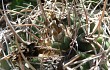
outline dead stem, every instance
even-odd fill
[[[14,35],[16,35],[19,41],[25,44],[26,44],[28,43],[24,41],[16,32],[10,22],[7,16],[5,10],[3,15],[3,12],[1,10],[0,11],[4,17],[5,20],[9,26]]]
[[[105,11],[107,2],[107,0],[105,0],[104,3],[102,14],[100,18],[99,17],[99,22],[97,23],[96,24],[91,33],[89,34],[92,35],[97,31],[98,28],[98,35],[97,39],[100,35],[100,28],[102,20],[104,16]]]
[[[29,66],[32,70],[36,70],[30,63],[26,58],[22,52],[20,48],[19,44],[17,40],[17,37],[15,35],[16,39],[16,44],[21,55],[24,60]]]

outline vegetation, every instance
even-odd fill
[[[1,3],[0,16],[0,70],[2,69],[7,70],[90,70],[109,70],[110,64],[109,56],[110,48],[110,9],[110,5],[109,1],[105,0],[52,0],[44,0],[46,1],[40,0],[14,0],[10,3],[6,4]]]

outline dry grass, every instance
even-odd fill
[[[1,14],[0,23],[0,52],[3,57],[1,57],[0,61],[5,60],[6,60],[11,69],[16,69],[16,67],[18,67],[22,70],[30,69],[35,70],[36,70],[36,67],[41,70],[51,69],[58,70],[64,69],[71,70],[76,70],[78,69],[83,70],[87,69],[94,70],[100,70],[98,69],[104,70],[108,69],[109,70],[110,65],[109,61],[110,41],[110,12],[109,8],[107,6],[107,0],[103,2],[98,0],[96,4],[95,2],[89,0],[88,1],[84,0],[85,1],[81,0],[78,2],[75,1],[77,0],[73,0],[72,2],[65,1],[63,0],[59,2],[57,0],[53,1],[50,0],[45,2],[43,5],[40,0],[38,0],[38,4],[36,7],[32,5],[28,4],[24,4],[27,6],[25,7],[19,6],[15,9],[11,10],[10,9],[4,10],[6,9],[0,10]],[[102,3],[103,7],[102,9],[98,8]],[[92,48],[92,49],[83,50],[87,47]],[[95,7],[93,7],[94,3],[95,3]],[[67,53],[68,54],[63,54],[63,53]],[[69,45],[69,47],[67,46],[65,45]],[[55,44],[54,46],[52,45]]]

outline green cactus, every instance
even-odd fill
[[[61,45],[61,43],[57,42],[53,42],[52,44],[52,48],[60,49]]]
[[[6,60],[1,60],[0,63],[0,70],[3,70],[1,69],[6,70],[10,70],[10,66],[8,64]],[[0,58],[4,57],[2,56],[4,55],[0,55]]]
[[[77,37],[78,46],[78,50],[82,52],[83,52],[87,51],[92,50],[92,47],[90,43],[86,41],[84,37],[85,37],[85,34],[81,33],[83,34],[79,35],[78,39]]]
[[[91,50],[93,50],[93,48],[91,44],[92,42],[97,52],[99,52],[100,48],[97,44],[92,41],[90,42],[89,40],[89,43],[87,39],[86,41],[84,34],[82,34],[77,38],[78,46],[78,50],[83,52]],[[99,37],[96,39],[96,43],[97,41],[101,46],[102,44],[103,37]]]
[[[70,49],[70,46],[71,38],[66,36],[64,38],[64,42],[62,43],[62,47],[60,47],[64,50],[66,50]]]

